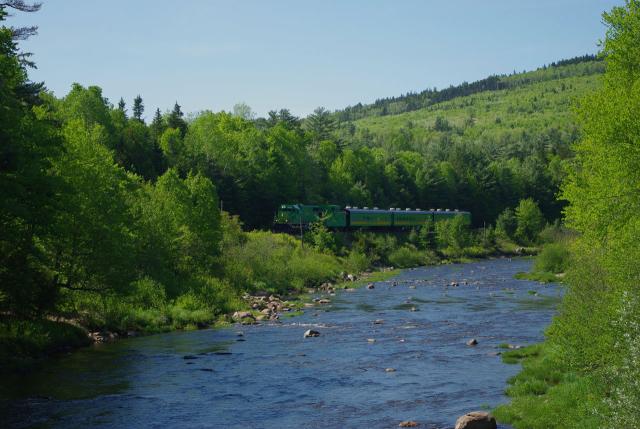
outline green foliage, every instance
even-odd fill
[[[348,254],[343,261],[343,265],[347,272],[352,273],[357,273],[361,272],[365,270],[371,265],[371,261],[369,257],[364,253],[355,250],[351,250]]]
[[[79,119],[71,119],[64,125],[64,153],[53,161],[53,171],[63,182],[66,191],[59,197],[60,209],[56,211],[54,235],[44,243],[51,258],[51,266],[56,284],[67,288],[105,291],[112,290],[124,291],[135,277],[134,261],[131,257],[135,245],[132,229],[133,217],[130,211],[129,192],[137,181],[114,163],[112,152],[106,147],[108,138],[102,125],[97,124],[89,125]]]
[[[471,243],[471,237],[468,220],[461,216],[457,216],[450,219],[437,222],[435,226],[437,241],[440,247],[445,248],[449,247],[459,251]]]
[[[640,135],[640,43],[640,0],[627,0],[624,6],[616,7],[604,15],[604,21],[608,28],[603,50],[607,68],[603,86],[580,102],[577,113],[582,126],[582,138],[574,147],[577,157],[571,162],[561,196],[569,202],[565,210],[567,226],[578,232],[570,247],[571,256],[567,277],[567,291],[559,313],[548,330],[545,348],[553,350],[554,359],[545,363],[524,360],[524,372],[518,376],[520,380],[528,379],[529,365],[541,365],[545,373],[562,373],[560,384],[549,387],[541,396],[515,391],[512,404],[499,410],[498,417],[524,428],[581,428],[630,427],[636,424],[638,415],[638,330],[637,323],[640,307],[636,285],[640,272],[637,262],[640,255],[640,223],[637,215],[640,203],[635,187],[640,180],[640,156],[636,146]],[[552,247],[541,261],[553,268],[563,264],[564,251]],[[530,374],[537,379],[543,378],[538,374]]]
[[[223,262],[225,276],[233,286],[244,291],[266,290],[282,293],[286,293],[293,289],[303,289],[331,279],[341,271],[341,265],[335,256],[319,253],[308,246],[302,246],[300,241],[288,235],[256,231],[246,234],[246,242],[234,245],[226,249]]]
[[[548,272],[556,274],[565,272],[568,267],[570,254],[567,246],[561,243],[549,243],[544,246],[542,250],[538,255],[534,263],[534,271],[543,272]]]
[[[538,235],[541,232],[545,225],[545,220],[537,204],[531,199],[523,199],[519,204],[515,211],[515,216],[517,220],[517,227],[515,232],[515,236],[522,244],[533,244],[537,241]]]
[[[413,246],[409,245],[404,245],[391,252],[388,256],[388,260],[391,265],[395,267],[404,268],[426,265],[427,261],[426,255],[424,251],[420,251]]]
[[[516,233],[518,222],[514,212],[512,208],[506,208],[498,217],[496,221],[496,233],[503,238],[508,239],[514,239]]]
[[[77,347],[89,344],[89,340],[84,330],[68,323],[45,320],[26,320],[4,319],[0,321],[0,361],[3,365],[0,371],[8,371],[25,366],[26,362],[24,360],[26,356],[37,358],[44,357],[53,352],[64,350],[70,347]]]
[[[328,230],[322,221],[313,223],[310,227],[309,232],[305,235],[305,239],[318,251],[322,253],[336,254],[337,246],[335,235]]]
[[[61,142],[53,123],[49,120],[45,106],[35,106],[39,101],[41,86],[28,81],[26,69],[27,64],[19,52],[18,47],[13,39],[14,29],[4,25],[7,15],[4,4],[0,9],[0,108],[0,193],[0,287],[0,313],[9,312],[23,316],[30,316],[51,309],[57,294],[56,288],[49,286],[51,281],[46,252],[40,244],[40,240],[53,234],[52,226],[55,213],[56,197],[60,190],[60,183],[51,172],[51,159],[60,153]]]
[[[530,428],[534,429],[553,428],[591,428],[595,429],[603,427],[602,409],[593,393],[599,390],[598,381],[588,376],[578,376],[568,370],[555,350],[545,345],[506,352],[506,361],[510,363],[515,360],[524,358],[522,371],[509,381],[510,386],[506,391],[512,400],[511,404],[499,406],[493,413],[499,421],[508,422],[516,428]]]

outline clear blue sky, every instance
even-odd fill
[[[136,95],[141,93],[146,107],[145,116],[150,117],[157,106],[167,111],[177,99],[185,112],[231,110],[236,102],[247,102],[259,116],[272,109],[288,108],[295,114],[304,116],[318,106],[335,109],[388,96],[480,79],[494,73],[528,70],[559,59],[597,52],[597,42],[605,35],[600,14],[613,6],[623,4],[623,0],[293,0],[179,0],[119,0],[99,1],[77,0],[45,0],[41,11],[35,14],[18,14],[9,20],[10,25],[38,24],[39,34],[23,44],[24,49],[34,53],[38,69],[31,72],[32,79],[42,81],[59,96],[66,94],[73,82],[102,87],[105,95],[115,104],[122,95],[129,106]]]

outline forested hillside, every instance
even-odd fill
[[[492,222],[505,207],[514,206],[520,198],[531,197],[538,202],[549,220],[559,218],[561,205],[555,198],[563,174],[562,161],[572,156],[570,146],[579,136],[572,108],[576,100],[600,85],[600,76],[604,69],[603,63],[591,57],[581,57],[534,71],[495,79],[504,90],[485,89],[472,95],[460,96],[407,113],[381,116],[374,114],[341,127],[340,138],[365,159],[373,153],[384,163],[384,171],[379,174],[385,178],[391,199],[376,194],[380,188],[372,183],[364,191],[356,184],[371,181],[363,176],[350,177],[352,189],[343,189],[337,197],[340,202],[357,201],[362,203],[381,200],[401,206],[439,207],[443,206],[464,208],[472,212],[477,225]],[[366,162],[375,169],[375,163]],[[457,92],[464,93],[465,86]]]

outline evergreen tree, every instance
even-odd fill
[[[313,139],[317,142],[318,141],[327,140],[331,139],[332,135],[336,128],[336,122],[329,111],[322,107],[317,107],[313,113],[308,116],[305,122],[305,125],[308,131],[313,135]]]
[[[180,130],[182,137],[186,134],[187,128],[187,124],[183,117],[184,115],[179,104],[176,102],[173,109],[170,113],[167,119],[167,124],[169,128],[174,128]]]
[[[121,97],[118,103],[118,110],[125,113],[126,115],[126,104],[123,98]]]
[[[134,100],[133,111],[133,118],[142,121],[142,117],[144,110],[144,106],[142,98],[140,95],[137,95]]]

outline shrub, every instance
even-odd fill
[[[352,250],[343,260],[343,264],[345,268],[348,272],[355,273],[361,272],[367,269],[370,265],[370,261],[369,257],[365,254],[356,250]]]
[[[534,263],[534,271],[539,272],[562,273],[568,268],[570,253],[565,245],[558,243],[551,243],[544,246]]]
[[[418,251],[413,245],[404,245],[393,251],[389,254],[388,259],[389,263],[395,267],[404,268],[420,266],[425,264],[426,260],[424,252]]]

